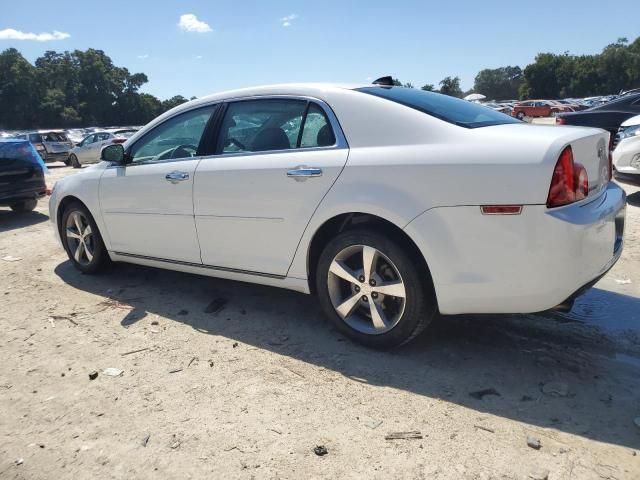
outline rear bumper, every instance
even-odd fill
[[[38,199],[46,195],[46,186],[43,186],[36,189],[31,188],[27,189],[20,189],[9,191],[0,191],[0,206],[6,206],[25,200]]]
[[[431,270],[440,311],[444,314],[479,313],[532,313],[550,309],[564,302],[582,288],[602,276],[615,264],[622,252],[625,208],[625,192],[619,187],[611,182],[604,192],[588,203],[550,209],[543,205],[526,205],[520,215],[482,215],[478,206],[437,208],[427,211],[409,224],[406,229],[423,253]]]
[[[60,161],[62,162],[66,162],[69,156],[70,152],[66,151],[68,152],[52,153],[48,152],[44,153],[43,151],[43,160],[46,162],[56,162]]]

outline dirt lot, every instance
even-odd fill
[[[640,191],[638,185],[624,184],[628,197],[626,249],[620,262],[594,289],[582,297],[571,314],[440,318],[425,336],[393,354],[370,351],[346,341],[324,321],[313,298],[282,290],[121,264],[102,276],[84,276],[73,269],[51,232],[46,199],[33,214],[17,215],[0,208],[0,259],[11,255],[20,261],[0,260],[0,403],[0,478],[56,479],[125,478],[326,478],[493,479],[640,479]],[[388,433],[418,431],[418,438],[387,440]],[[49,182],[74,172],[68,167],[51,168]],[[205,313],[216,299],[229,300],[219,313]],[[107,367],[124,370],[120,377],[105,374]],[[327,455],[313,453],[317,446],[325,446]]]

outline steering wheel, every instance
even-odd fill
[[[231,138],[227,138],[227,141],[225,146],[228,146],[232,144],[236,145],[236,146],[242,150],[247,150],[246,146],[241,142],[239,140],[229,137]]]
[[[191,157],[195,156],[197,152],[197,146],[189,144],[183,144],[175,147],[171,153],[170,158],[174,159],[178,158],[182,158]]]

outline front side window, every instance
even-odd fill
[[[136,142],[128,152],[132,163],[162,161],[176,159],[190,158],[197,155],[199,144],[206,126],[216,106],[210,106],[192,110],[173,117],[156,127]]]
[[[307,105],[307,101],[283,99],[266,99],[241,101],[229,104],[221,125],[216,152],[221,153],[254,152],[284,150],[297,148],[302,119]]]
[[[85,146],[91,144],[95,142],[95,135],[93,134],[86,137],[85,138],[81,143],[82,146]]]

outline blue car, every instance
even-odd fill
[[[15,212],[27,212],[35,209],[38,199],[46,194],[46,188],[45,179],[46,167],[42,159],[30,142],[26,140],[2,139],[0,143],[0,206],[8,206]]]

